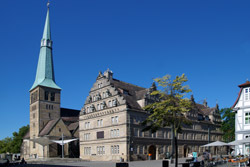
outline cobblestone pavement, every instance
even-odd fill
[[[64,160],[60,159],[54,159],[50,160],[33,162],[27,162],[29,163],[25,166],[21,166],[24,167],[66,167],[64,166],[71,167],[114,167],[116,166],[116,162],[112,162],[94,161],[84,161],[65,159]],[[127,162],[129,163],[129,167],[162,167],[162,160],[154,160],[150,161],[148,160],[146,161],[137,161]],[[231,164],[233,163],[225,163],[223,164],[222,164],[214,166],[212,167],[238,167],[238,165],[237,163]],[[186,159],[184,158],[179,158],[177,162],[182,163],[186,161]],[[169,167],[173,167],[175,166],[174,163],[169,165],[171,166]],[[181,163],[178,167],[182,167]]]
[[[31,165],[38,167],[52,167],[53,165],[57,167],[66,166],[70,167],[68,166],[89,167],[114,167],[116,166],[116,162],[112,162],[108,161],[109,162],[97,161],[89,161],[65,160],[56,159],[54,160],[45,161],[35,162],[28,162],[28,165],[26,166],[33,166]],[[127,163],[129,163],[129,167],[162,167],[162,160],[154,160],[150,161],[148,160],[146,161],[132,161]],[[178,161],[180,163],[185,162],[186,159],[184,158],[179,158]],[[174,164],[170,164],[170,167],[174,167]],[[182,167],[182,165],[179,165],[179,167]],[[34,164],[29,164],[31,163],[36,163]]]

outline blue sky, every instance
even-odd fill
[[[61,101],[61,107],[80,109],[83,105],[86,97],[100,70],[103,71],[109,68],[114,72],[114,78],[145,87],[150,87],[153,78],[161,77],[167,74],[174,76],[185,73],[189,79],[188,84],[193,92],[196,102],[201,103],[206,97],[209,106],[214,107],[217,99],[220,108],[232,106],[237,97],[239,89],[237,85],[245,82],[250,76],[249,64],[250,60],[250,1],[244,0],[239,1],[221,0],[202,1],[198,0],[178,0],[174,1],[166,0],[159,1],[137,0],[72,0],[52,0],[50,11],[55,72],[56,82],[62,88]],[[34,81],[40,46],[40,41],[42,36],[46,13],[46,0],[7,0],[1,1],[0,10],[0,31],[1,35],[0,46],[0,73],[1,77],[0,88],[0,133],[0,139],[10,136],[22,126],[29,124],[29,91]]]

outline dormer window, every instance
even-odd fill
[[[210,120],[208,116],[205,116],[205,120],[207,121],[211,121]]]
[[[248,101],[249,99],[249,92],[250,94],[249,88],[245,88],[245,100]]]
[[[129,95],[129,92],[127,90],[123,90],[123,94],[128,95]]]
[[[202,121],[203,119],[203,115],[199,114],[198,115],[198,121]]]

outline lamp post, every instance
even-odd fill
[[[210,140],[210,136],[211,130],[210,129],[210,125],[208,125],[208,143],[212,142]],[[210,146],[208,149],[210,153]]]
[[[64,137],[62,132],[62,158],[64,158],[64,141],[63,143],[64,139],[63,137]]]

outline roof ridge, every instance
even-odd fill
[[[133,84],[123,81],[113,78],[113,80],[121,82],[127,84],[140,88],[144,89],[148,89],[144,87],[143,87]]]

